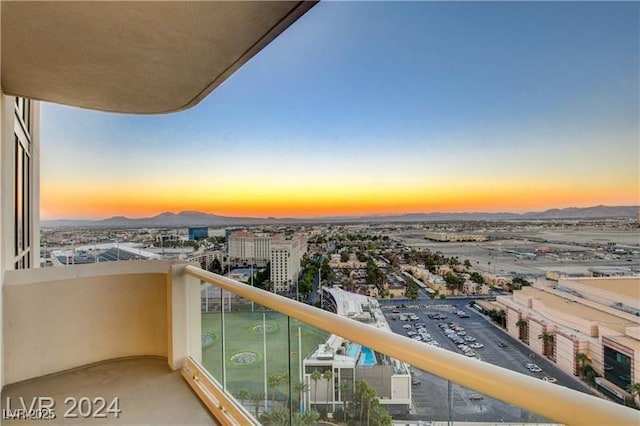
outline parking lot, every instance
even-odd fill
[[[392,330],[396,333],[421,340],[426,344],[430,344],[462,354],[466,351],[470,357],[534,377],[542,379],[546,377],[555,380],[557,384],[585,392],[589,391],[587,387],[560,370],[544,358],[531,352],[526,346],[512,338],[473,309],[468,307],[468,299],[450,300],[444,302],[436,301],[421,301],[416,305],[391,307],[387,306],[383,311]],[[549,422],[545,418],[480,394],[456,384],[451,384],[451,407],[449,407],[449,391],[447,381],[420,370],[414,370],[412,391],[414,404],[411,418],[415,419],[440,421],[447,420],[462,421]],[[526,364],[536,364],[540,371],[528,369]],[[458,345],[468,347],[461,349]]]

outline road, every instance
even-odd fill
[[[423,323],[433,338],[445,349],[462,353],[454,344],[437,325],[443,322],[456,322],[465,329],[468,336],[472,336],[485,347],[475,351],[483,361],[538,378],[550,376],[558,380],[557,385],[565,386],[580,391],[589,393],[589,389],[575,378],[563,372],[550,362],[538,355],[533,354],[527,347],[488,321],[485,317],[467,306],[470,298],[463,299],[431,300],[421,300],[404,308],[396,308],[402,313],[414,313],[421,319],[417,321],[407,321],[393,320],[391,304],[385,307],[384,312],[391,328],[396,334],[407,335],[408,330],[402,327],[407,324]],[[485,396],[480,399],[474,399],[471,395],[478,396],[477,392],[465,388],[456,384],[452,384],[451,417],[449,420],[449,410],[447,381],[431,374],[416,369],[413,376],[422,382],[413,386],[414,411],[406,420],[457,421],[467,421],[544,422],[551,421],[538,415]],[[440,312],[447,315],[447,320],[433,320],[428,318],[427,313]],[[539,373],[531,373],[524,365],[532,362],[541,367],[543,371]],[[455,310],[464,310],[470,318],[458,318],[455,314]],[[499,344],[507,345],[502,348]]]

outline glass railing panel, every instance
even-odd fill
[[[223,342],[224,336],[221,318],[223,307],[228,310],[226,292],[219,288],[207,283],[201,283],[200,287],[201,299],[201,323],[202,345],[202,365],[219,383],[223,383],[224,379],[223,375],[224,367],[222,360],[225,358],[222,355],[224,348]]]
[[[316,417],[326,419],[329,413],[333,412],[335,405],[333,394],[336,390],[337,374],[335,378],[331,366],[308,366],[308,360],[317,350],[319,346],[326,342],[331,334],[303,322],[290,318],[289,327],[289,337],[292,344],[289,358],[291,367],[291,400],[293,415],[301,420],[304,416],[311,419]]]
[[[229,292],[207,287],[202,299],[203,365],[222,386],[229,393],[263,424],[305,424],[304,420],[324,420],[370,424],[385,424],[389,421],[458,422],[491,422],[554,423],[547,419],[476,392],[369,349],[363,342],[352,341],[266,308]]]
[[[453,422],[468,422],[472,421],[481,422],[493,422],[527,424],[555,424],[556,422],[539,415],[490,397],[459,385],[452,383],[451,387],[452,391],[451,401],[453,417]],[[513,392],[519,392],[515,388]]]
[[[218,292],[209,301],[203,300],[202,323],[203,343],[202,364],[226,391],[234,396],[252,415],[265,424],[288,424],[299,404],[299,398],[292,404],[291,396],[298,381],[290,379],[299,377],[299,365],[297,355],[300,351],[297,334],[300,330],[303,351],[309,351],[311,346],[317,344],[309,340],[319,331],[308,332],[308,327],[300,322],[295,328],[291,326],[289,317],[226,291]],[[209,343],[205,344],[205,336],[214,336],[208,338]]]
[[[492,423],[529,424],[555,424],[556,422],[539,415],[506,403],[434,375],[412,367],[412,402],[411,415],[406,417],[423,421],[440,422],[467,424],[471,422]]]
[[[249,294],[274,308],[302,318],[312,318],[326,330],[339,330],[350,336],[349,340],[225,292],[203,300],[202,332],[217,336],[203,350],[203,363],[220,384],[264,424],[303,424],[302,415],[307,419],[325,418],[335,423],[384,425],[392,420],[409,423],[418,422],[555,424],[548,419],[440,378],[384,354],[372,351],[367,345],[412,360],[423,368],[467,380],[471,373],[480,378],[478,388],[492,394],[487,385],[493,375],[497,377],[495,393],[510,401],[522,401],[523,406],[540,407],[540,411],[569,423],[557,409],[539,405],[540,399],[553,405],[546,391],[572,407],[574,412],[592,403],[599,407],[589,412],[597,418],[620,418],[622,423],[631,416],[597,399],[558,387],[558,391],[534,383],[521,373],[523,362],[531,362],[527,353],[505,349],[504,336],[483,329],[478,318],[467,319],[463,327],[434,318],[421,311],[418,318],[395,318],[392,311],[387,313],[372,300],[345,300],[327,307],[347,309],[347,315],[361,324],[279,298],[264,292],[253,293],[249,288],[232,286],[240,293]],[[517,374],[489,366],[487,359],[498,365],[506,355]],[[537,402],[531,404],[520,398],[530,392]],[[514,397],[505,386],[505,379],[513,383]],[[193,269],[194,276],[207,276]],[[222,279],[220,285],[231,286]],[[420,353],[424,344],[424,358]],[[401,347],[406,342],[408,351]]]

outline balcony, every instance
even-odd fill
[[[71,402],[65,403],[65,399],[71,396],[78,401],[83,397],[87,397],[93,402],[97,398],[104,398],[106,405],[103,413],[96,413],[97,417],[102,414],[111,418],[113,410],[107,412],[109,406],[117,397],[119,413],[118,420],[126,425],[177,425],[181,424],[196,425],[215,425],[219,424],[188,387],[178,372],[167,368],[166,358],[154,357],[134,357],[107,361],[36,379],[9,386],[2,391],[3,408],[7,408],[5,399],[10,398],[14,410],[20,407],[20,397],[29,402],[39,396],[51,397],[56,403],[56,424],[94,424],[98,418],[71,417],[64,419],[64,412],[72,407]],[[5,420],[2,424],[11,425],[23,424],[20,420]]]
[[[483,411],[483,400],[495,399],[499,412],[517,416],[521,423],[558,422],[568,424],[637,424],[637,411],[391,333],[373,317],[373,326],[321,310],[207,272],[193,266],[161,261],[130,261],[6,272],[4,280],[3,375],[3,408],[9,396],[13,409],[21,396],[30,404],[33,397],[52,397],[56,403],[56,415],[62,420],[65,397],[118,398],[122,421],[127,424],[287,424],[307,411],[336,413],[356,402],[361,378],[375,391],[381,406],[398,418],[419,420],[486,421],[495,414]],[[435,385],[441,400],[426,402],[428,409],[417,413],[412,403],[412,372],[418,369],[439,376]],[[361,406],[362,413],[381,415],[369,407]]]

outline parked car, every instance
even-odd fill
[[[542,369],[538,366],[536,364],[528,363],[524,366],[532,372],[537,373],[542,371]]]
[[[552,377],[546,376],[542,378],[542,380],[551,383],[556,383],[557,381],[557,379]]]
[[[467,397],[471,400],[483,400],[483,395],[479,394],[475,393],[477,394],[472,394]]]

